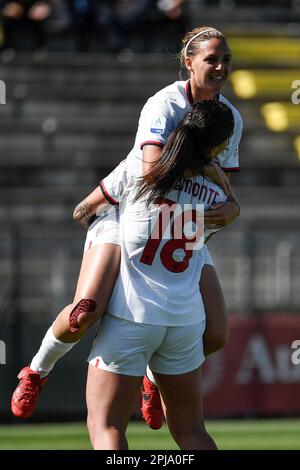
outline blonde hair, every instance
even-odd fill
[[[191,32],[186,33],[182,40],[183,47],[182,48],[179,55],[180,57],[181,66],[185,68],[185,61],[186,57],[192,57],[196,55],[198,51],[199,47],[199,43],[215,38],[222,40],[226,42],[226,38],[223,33],[212,27],[207,26],[204,26],[193,29]]]

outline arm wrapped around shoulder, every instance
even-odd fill
[[[204,175],[220,186],[223,190],[227,196],[232,193],[231,192],[231,187],[230,182],[226,174],[220,167],[220,166],[217,161],[213,161],[206,165],[205,168]]]

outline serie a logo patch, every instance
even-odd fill
[[[151,128],[151,133],[157,134],[161,134],[164,132],[166,124],[166,118],[163,116],[156,118],[152,121]]]

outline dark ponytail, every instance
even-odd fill
[[[183,122],[170,136],[161,154],[160,159],[153,164],[151,170],[141,178],[136,199],[138,199],[150,192],[148,199],[148,204],[156,200],[164,197],[174,186],[187,170],[191,170],[195,174],[203,174],[204,168],[211,160],[209,150],[223,143],[232,134],[234,127],[234,122],[232,111],[224,103],[213,101],[204,101],[195,103]]]

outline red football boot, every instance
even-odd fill
[[[35,410],[40,392],[42,387],[47,381],[49,377],[41,378],[39,373],[30,369],[29,367],[24,367],[18,375],[20,381],[12,396],[11,404],[11,408],[12,412],[16,417],[23,418],[27,418],[31,416]]]
[[[142,401],[142,408],[141,406],[142,415],[148,426],[155,430],[161,429],[164,421],[164,415],[159,392],[158,388],[149,380],[147,376],[144,376],[143,380]]]

